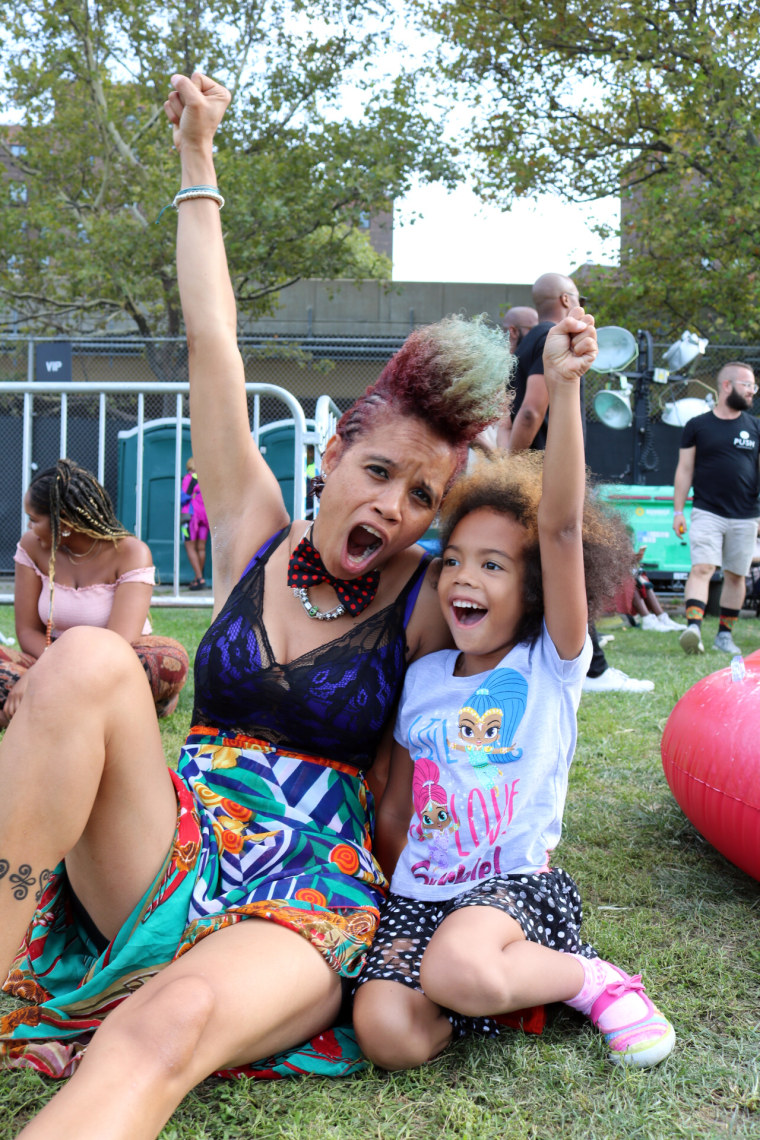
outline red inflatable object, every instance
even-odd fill
[[[666,724],[661,746],[665,776],[676,801],[700,833],[731,862],[756,879],[760,880],[760,650],[745,658],[746,677],[741,681],[733,681],[730,667],[709,675],[693,686],[676,704]]]

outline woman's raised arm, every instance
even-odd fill
[[[219,206],[212,197],[184,199],[178,206],[177,273],[189,351],[190,400],[193,452],[210,522],[213,543],[215,604],[220,606],[253,552],[262,542],[287,522],[288,517],[277,481],[251,439],[244,385],[244,369],[237,343],[236,306],[225,254]],[[217,186],[213,157],[213,138],[231,98],[225,88],[198,72],[189,77],[172,75],[172,91],[165,105],[182,165],[181,189]]]

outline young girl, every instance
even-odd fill
[[[409,667],[398,716],[390,779],[378,813],[376,852],[386,872],[395,871],[378,932],[361,974],[353,1017],[360,1045],[370,1059],[385,1069],[411,1068],[432,1059],[448,1044],[456,1027],[498,1033],[493,1017],[531,1006],[561,1001],[586,1014],[604,1036],[612,1061],[643,1067],[657,1064],[673,1050],[675,1031],[645,995],[640,979],[601,959],[580,937],[581,903],[575,884],[563,870],[549,868],[549,854],[559,841],[569,766],[576,742],[576,713],[591,652],[587,631],[588,609],[613,590],[631,557],[625,533],[587,502],[579,392],[580,379],[597,353],[593,319],[577,309],[550,332],[543,357],[550,400],[550,426],[544,459],[525,455],[484,460],[451,491],[442,516],[443,564],[438,588],[441,605],[457,648],[428,655]]]

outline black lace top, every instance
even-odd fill
[[[269,557],[290,531],[288,526],[261,548],[231,593],[226,604],[200,643],[195,662],[195,703],[192,725],[214,727],[223,736],[243,735],[264,740],[276,746],[350,764],[364,771],[371,766],[383,731],[400,695],[405,669],[405,629],[431,556],[425,556],[395,601],[334,640],[283,666],[275,661],[262,620],[264,593],[264,569]]]

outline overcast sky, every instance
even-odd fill
[[[419,188],[395,204],[394,227],[393,280],[398,281],[436,281],[502,283],[531,283],[544,272],[568,273],[586,261],[608,264],[617,264],[616,242],[602,243],[586,224],[592,214],[592,208],[575,206],[546,195],[534,203],[520,202],[510,214],[483,206],[471,191],[461,187],[451,194],[437,186]],[[603,220],[617,224],[619,205],[613,199],[594,206],[595,213]],[[414,211],[424,216],[410,225],[406,221]]]

